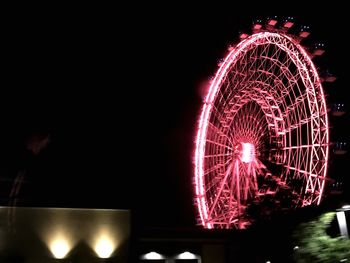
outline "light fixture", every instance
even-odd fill
[[[186,260],[189,259],[197,259],[197,256],[194,254],[187,251],[186,251],[182,253],[180,254],[179,254],[177,258],[180,259]]]
[[[94,248],[95,252],[98,256],[100,258],[108,258],[111,256],[115,249],[115,246],[111,239],[105,236],[101,236],[97,241]]]
[[[339,226],[341,236],[348,238],[349,238],[349,236],[348,231],[346,218],[345,211],[350,211],[350,206],[348,205],[343,205],[341,209],[337,209],[336,216],[337,214],[337,219]]]
[[[68,240],[63,237],[59,237],[54,239],[53,239],[49,246],[51,252],[56,259],[61,259],[65,258],[71,249],[71,246]]]
[[[159,260],[164,259],[166,258],[162,255],[156,252],[152,251],[153,252],[150,252],[141,256],[141,259],[150,260]]]

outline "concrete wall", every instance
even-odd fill
[[[83,209],[49,208],[24,208],[18,207],[14,208],[4,207],[0,207],[0,262],[4,263],[9,262],[13,263],[20,262],[32,263],[47,262],[72,262],[76,263],[83,262],[128,262],[130,231],[130,212],[125,210]],[[98,246],[112,252],[108,259],[103,259],[99,258],[96,252],[96,246]],[[69,251],[64,259],[55,259],[54,249],[64,251]]]

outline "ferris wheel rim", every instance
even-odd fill
[[[311,86],[312,91],[320,93],[321,105],[325,108],[325,102],[322,85],[321,85],[316,68],[304,48],[294,41],[293,38],[283,34],[267,32],[263,32],[254,34],[239,43],[226,57],[216,74],[210,86],[201,111],[198,126],[197,136],[195,146],[195,186],[196,200],[202,224],[211,229],[213,225],[205,219],[208,217],[208,209],[205,198],[205,186],[203,172],[203,155],[205,150],[205,146],[209,119],[213,102],[230,68],[238,59],[239,55],[243,54],[244,50],[258,41],[262,41],[261,43],[268,38],[275,38],[287,42],[294,48],[293,52],[297,52],[299,56],[293,53],[289,54],[294,63],[302,66],[297,68],[305,75],[303,81],[309,81]],[[326,145],[324,154],[326,163],[328,159],[328,132],[326,129],[325,133],[326,133],[324,141]],[[325,127],[328,127],[328,123],[327,114],[324,115],[324,122]],[[326,168],[322,170],[324,179],[326,175]],[[287,49],[287,47],[279,44],[279,48],[283,49]],[[314,110],[319,112],[319,108],[314,107]],[[320,197],[317,201],[319,203],[321,199],[322,191]],[[299,61],[302,57],[303,61]],[[315,95],[312,99],[316,99]],[[324,190],[321,186],[321,191]],[[317,101],[315,104],[318,106]]]

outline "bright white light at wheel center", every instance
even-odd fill
[[[249,163],[253,161],[255,157],[255,148],[253,144],[249,143],[241,143],[242,147],[241,161],[245,163]]]

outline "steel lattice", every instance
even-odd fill
[[[303,206],[320,203],[324,186],[327,168],[329,138],[326,105],[322,87],[315,67],[303,47],[286,34],[263,32],[252,35],[238,44],[226,57],[211,84],[202,108],[198,126],[195,154],[195,186],[196,200],[202,225],[207,228],[244,228],[251,223],[248,210],[252,203],[260,203],[268,197],[272,197],[278,204],[282,192],[287,193],[291,206]]]

